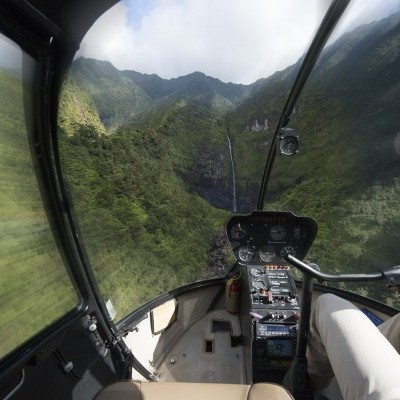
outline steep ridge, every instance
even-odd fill
[[[105,127],[111,132],[119,126],[134,125],[145,129],[151,127],[167,134],[178,150],[182,164],[176,163],[176,169],[192,188],[217,206],[229,208],[230,200],[222,201],[229,191],[230,168],[227,162],[229,155],[226,133],[229,129],[236,166],[238,202],[238,211],[255,208],[261,172],[263,168],[270,140],[299,67],[301,59],[294,65],[250,85],[227,84],[198,72],[174,79],[163,79],[156,75],[143,74],[133,71],[119,71],[107,62],[80,58],[74,61],[71,72],[72,78],[91,99]],[[319,128],[317,114],[324,113],[325,118],[343,111],[343,117],[351,121],[356,113],[366,113],[365,122],[374,113],[373,109],[364,109],[364,104],[374,104],[359,97],[364,95],[363,83],[367,79],[371,84],[368,95],[381,102],[380,106],[387,115],[388,123],[395,123],[396,108],[392,101],[399,63],[398,58],[399,14],[395,14],[387,19],[362,26],[340,38],[325,50],[307,85],[310,95],[300,99],[297,109],[314,109],[314,115],[301,116],[301,124]],[[370,129],[366,127],[370,140],[377,141]],[[300,113],[292,117],[293,124],[300,120]],[[213,173],[207,166],[211,164],[215,166]],[[358,157],[362,157],[362,149],[358,148]],[[217,144],[217,149],[212,149],[211,143]],[[334,120],[330,130],[335,130]],[[353,132],[354,144],[357,132]],[[324,141],[323,133],[318,140]],[[304,164],[305,172],[310,168]],[[338,142],[338,152],[342,145]],[[353,167],[350,162],[348,172]]]
[[[80,57],[73,62],[71,69],[71,75],[76,83],[91,95],[98,109],[100,117],[104,124],[108,128],[135,123],[145,120],[144,126],[150,123],[151,117],[183,99],[190,99],[203,103],[220,112],[224,112],[233,107],[249,95],[251,86],[223,82],[199,72],[168,80],[155,75],[142,74],[134,71],[119,71],[109,62]]]
[[[106,134],[106,129],[101,121],[98,110],[91,97],[87,91],[81,89],[73,79],[73,78],[69,76],[66,81],[60,97],[60,108],[62,111],[59,116],[58,123],[59,127],[69,135],[74,135],[78,131],[86,130],[94,133],[97,135],[102,135]]]
[[[282,162],[272,180],[270,188],[272,192],[270,198],[279,198],[290,185],[314,174],[315,160],[324,160],[320,173],[335,179],[344,176],[357,184],[348,183],[350,188],[357,188],[373,175],[377,180],[395,178],[398,172],[398,157],[393,148],[388,152],[387,145],[393,143],[395,134],[399,131],[398,114],[398,95],[400,86],[400,14],[398,13],[383,20],[364,25],[346,34],[324,50],[296,106],[291,119],[291,126],[296,127],[309,151],[296,162]],[[238,190],[239,204],[248,208],[256,204],[254,199],[258,193],[259,177],[262,170],[270,141],[269,137],[274,131],[300,64],[300,59],[296,64],[257,83],[259,88],[232,112],[227,115],[233,139],[238,179]],[[268,120],[268,128],[259,134],[249,130],[249,121]],[[377,148],[372,161],[370,157],[372,147]],[[390,136],[381,136],[384,131]]]
[[[224,98],[233,104],[237,104],[249,94],[249,86],[245,85],[230,83],[225,83],[215,78],[210,77],[200,72],[194,72],[185,76],[169,79],[163,79],[155,75],[142,74],[134,71],[123,71],[122,74],[129,78],[145,91],[151,98],[156,99],[163,98],[169,96],[176,98],[195,96],[217,95]]]
[[[70,74],[71,79],[84,91],[90,96],[98,112],[101,121],[108,130],[112,131],[120,126],[129,124],[134,117],[148,109],[152,104],[151,98],[137,85],[131,80],[126,78],[109,62],[90,59],[79,58],[72,63]]]
[[[71,161],[65,161],[70,181],[74,183],[82,206],[81,210],[89,231],[102,212],[104,223],[116,229],[119,235],[94,246],[99,249],[103,245],[115,258],[103,271],[110,271],[111,266],[129,271],[128,265],[121,267],[117,260],[119,254],[128,254],[146,264],[146,251],[152,251],[151,265],[162,265],[177,282],[188,276],[205,276],[200,264],[207,261],[207,239],[214,229],[213,219],[221,221],[226,214],[215,208],[232,209],[232,168],[227,132],[230,138],[235,170],[237,211],[247,211],[255,208],[262,173],[270,140],[301,61],[267,78],[248,86],[223,83],[198,72],[171,80],[130,71],[118,71],[109,63],[78,58],[73,65],[70,78],[80,87],[82,102],[110,135],[105,137],[100,127],[88,124],[76,116],[77,125],[69,128],[60,142]],[[339,265],[342,272],[368,269],[375,260],[372,249],[383,246],[380,263],[394,256],[397,246],[400,215],[390,206],[399,190],[399,158],[393,145],[400,128],[398,116],[400,85],[400,41],[399,14],[362,26],[342,37],[324,51],[292,115],[291,124],[300,134],[302,148],[299,155],[289,160],[278,157],[269,188],[269,208],[289,210],[313,216],[319,221],[325,221],[311,256],[324,263],[325,270],[335,270]],[[209,215],[204,227],[187,225],[187,211],[196,222]],[[174,273],[177,257],[190,263],[191,267]],[[194,238],[204,246],[201,251],[193,249],[193,243],[185,242],[185,237]],[[393,240],[378,242],[390,229]],[[345,237],[342,245],[331,238]],[[380,212],[378,220],[373,211],[379,207]],[[158,190],[162,188],[166,192],[161,197]],[[341,194],[346,194],[347,201],[342,201]],[[156,252],[150,247],[157,242]],[[370,186],[371,176],[376,186]],[[161,220],[164,227],[156,228]],[[162,289],[159,285],[152,294]]]

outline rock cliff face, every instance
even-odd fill
[[[189,183],[193,190],[213,205],[219,208],[226,209],[230,209],[230,189],[226,179],[226,172],[229,167],[229,160],[227,157],[226,149],[222,148],[219,151],[207,149],[202,149],[199,154],[192,167],[191,170],[185,178],[185,181]]]
[[[256,210],[257,206],[257,202],[259,193],[259,185],[254,184],[252,185],[246,185],[245,189],[241,191],[239,191],[238,196],[238,207],[237,212],[248,212],[252,210]]]
[[[224,276],[228,271],[230,265],[228,261],[229,245],[224,231],[222,230],[215,233],[213,245],[209,252],[208,258],[208,262],[207,262],[209,270],[208,272],[212,274],[212,276]]]
[[[106,130],[100,119],[97,109],[90,103],[90,98],[85,91],[80,89],[79,86],[71,79],[69,78],[65,81],[62,93],[60,97],[60,106],[61,112],[58,121],[59,127],[63,129],[67,135],[72,135],[78,129],[91,131],[98,135],[106,135]]]
[[[250,121],[246,127],[246,131],[249,132],[257,132],[268,131],[269,125],[268,118],[266,117],[255,117]]]

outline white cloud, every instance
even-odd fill
[[[78,55],[108,60],[120,69],[130,69],[145,73],[155,73],[164,78],[178,77],[198,70],[227,82],[250,83],[260,78],[265,77],[295,62],[306,50],[329,4],[328,0],[311,0],[307,1],[289,0],[163,0],[153,1],[150,7],[140,11],[136,16],[140,21],[131,19],[135,10],[128,9],[129,3],[133,7],[135,0],[124,0],[99,19],[89,32],[83,41]],[[378,4],[378,1],[364,0],[371,4]]]
[[[83,55],[86,57],[94,58],[102,60],[109,60],[117,65],[116,61],[121,57],[121,53],[123,49],[124,44],[127,44],[129,49],[129,43],[131,35],[131,32],[128,26],[127,9],[122,3],[119,3],[99,18],[86,35],[82,42],[77,55]]]
[[[19,46],[6,37],[0,34],[0,66],[7,69],[14,70],[20,73],[22,65],[22,51]]]
[[[332,35],[328,44],[332,43],[345,32],[350,32],[358,26],[382,19],[400,10],[400,0],[383,1],[375,0],[353,0],[349,5],[335,30]]]

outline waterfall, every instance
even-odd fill
[[[232,145],[229,133],[229,130],[227,133],[227,137],[229,148],[230,158],[231,162],[232,180],[232,186],[233,208],[233,212],[237,212],[237,203],[236,184],[236,180],[234,164],[233,157]]]

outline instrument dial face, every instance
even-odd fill
[[[230,232],[232,239],[236,240],[240,240],[244,238],[247,234],[247,230],[246,226],[240,223],[237,223],[232,227]]]
[[[296,240],[299,240],[301,237],[302,233],[302,229],[300,225],[295,225],[293,229],[293,235]]]
[[[262,276],[263,272],[261,269],[257,268],[252,268],[250,272],[251,276],[255,277],[259,277]]]
[[[286,233],[286,228],[282,225],[275,225],[277,226],[273,226],[270,230],[270,236],[272,240],[276,241],[280,241],[285,237]]]
[[[259,256],[262,261],[267,262],[272,262],[275,257],[276,254],[274,248],[271,246],[262,246],[259,251]]]
[[[253,258],[255,254],[255,247],[251,245],[247,245],[240,247],[238,254],[239,258],[244,262],[250,262]]]
[[[298,136],[294,136],[288,135],[289,136],[281,137],[280,140],[280,150],[281,154],[288,156],[291,156],[297,153],[299,148],[299,141],[297,137]]]
[[[258,289],[264,289],[265,287],[265,285],[263,281],[253,281],[252,284],[253,288],[260,290]]]
[[[296,250],[291,246],[286,246],[282,248],[281,253],[281,258],[285,259],[288,255],[296,256]]]

